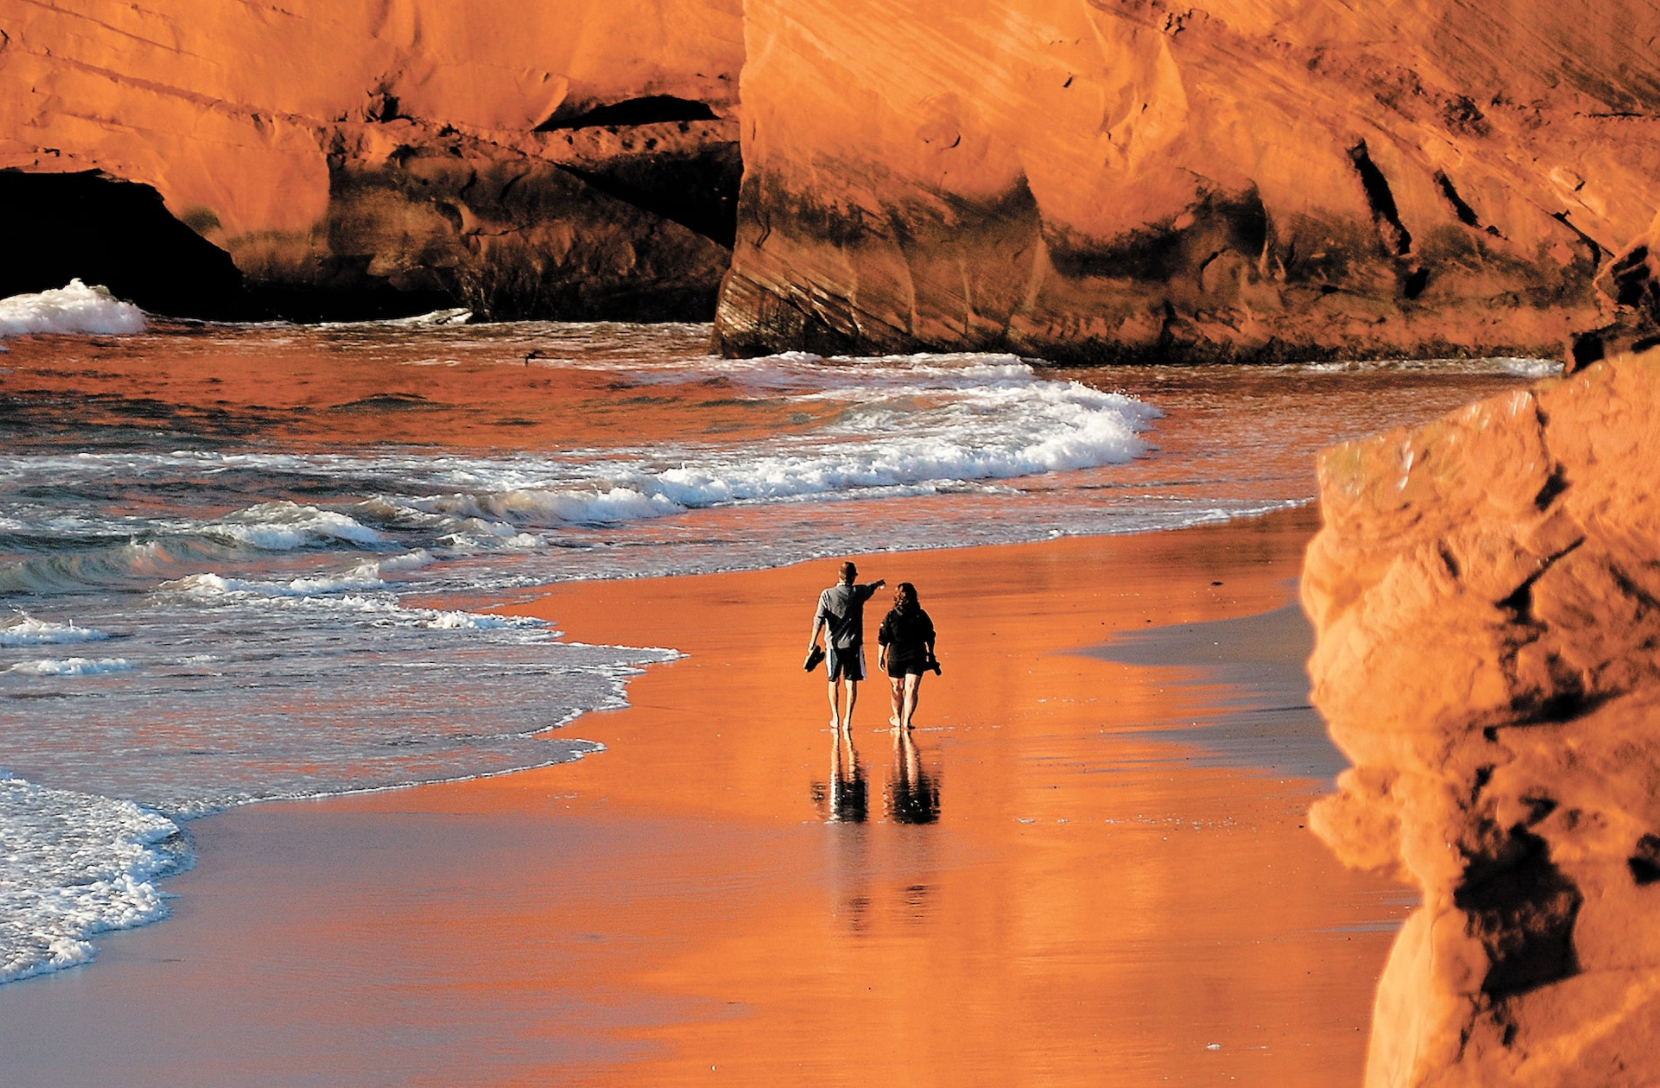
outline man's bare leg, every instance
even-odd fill
[[[841,725],[839,713],[838,692],[838,681],[833,678],[828,681],[828,699],[831,711],[831,719],[830,723],[833,729],[839,729]]]
[[[854,708],[857,698],[857,681],[848,678],[845,682],[846,697],[845,708],[842,717],[842,728],[850,730]]]

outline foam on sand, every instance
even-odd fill
[[[62,288],[0,299],[0,337],[40,334],[81,334],[110,335],[139,333],[146,329],[146,317],[137,306],[117,299],[106,287],[85,285],[78,277]]]
[[[98,933],[145,924],[166,917],[169,911],[156,881],[189,866],[191,858],[175,823],[132,802],[42,787],[17,778],[0,777],[0,840],[5,843],[5,865],[0,867],[0,984],[89,962],[96,952],[89,938]]]

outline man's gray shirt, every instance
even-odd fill
[[[860,584],[843,583],[828,588],[821,593],[815,618],[815,630],[818,622],[824,622],[828,627],[826,642],[831,648],[845,650],[856,648],[862,644],[863,630],[862,621],[864,603],[871,598],[879,587],[878,583]]]

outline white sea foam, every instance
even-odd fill
[[[132,802],[38,786],[17,778],[0,778],[0,842],[5,864],[0,865],[0,984],[85,963],[96,954],[90,938],[98,933],[145,924],[165,917],[169,911],[156,881],[189,865],[190,858],[175,823]]]
[[[88,286],[78,279],[72,279],[66,287],[37,293],[17,295],[0,300],[0,337],[47,333],[112,335],[143,332],[146,327],[145,315],[137,306],[118,300],[103,286]]]
[[[541,621],[523,616],[473,613],[459,610],[423,610],[407,610],[412,615],[422,616],[422,626],[434,629],[458,629],[491,630],[541,628],[546,626]],[[545,632],[548,637],[557,637],[560,632],[549,629]]]
[[[322,542],[341,541],[364,546],[372,546],[381,542],[381,534],[340,512],[285,500],[263,503],[232,514],[211,523],[211,530],[265,551],[293,550]]]
[[[234,578],[207,572],[163,583],[162,587],[200,597],[222,597],[231,595],[305,598],[388,590],[388,584],[381,578],[377,564],[369,563],[355,566],[341,573],[304,576],[282,581]]]
[[[1162,413],[1135,398],[1042,377],[1013,355],[921,356],[839,361],[793,353],[754,360],[671,360],[645,368],[637,359],[623,372],[630,383],[707,381],[712,374],[738,384],[760,404],[782,396],[824,405],[814,426],[717,440],[487,457],[391,452],[377,456],[191,451],[150,454],[57,454],[31,461],[29,471],[51,471],[67,487],[100,487],[125,476],[212,482],[249,478],[281,480],[289,474],[362,482],[371,489],[354,503],[327,506],[284,500],[264,502],[204,523],[151,522],[159,536],[132,547],[159,549],[158,578],[191,563],[187,538],[208,538],[244,549],[281,553],[337,547],[379,550],[414,535],[420,546],[536,552],[551,543],[542,533],[575,527],[622,526],[712,507],[932,494],[1055,472],[1121,464],[1146,452],[1145,434]],[[103,585],[137,571],[149,560],[136,552],[72,570],[0,569],[0,587],[27,591],[86,582]],[[289,591],[302,594],[381,587],[361,571],[332,586],[325,581],[293,581]],[[33,526],[40,533],[92,533],[97,527],[53,523]]]
[[[1505,372],[1523,377],[1542,378],[1560,375],[1564,370],[1564,364],[1561,360],[1507,357],[1494,360]]]
[[[109,639],[109,633],[97,629],[78,626],[72,622],[60,623],[39,620],[19,610],[17,619],[0,628],[0,647],[15,647],[72,644]]]
[[[129,671],[133,666],[124,658],[91,659],[79,657],[71,657],[63,659],[45,659],[22,662],[13,665],[4,671],[39,676],[84,676]]]
[[[1386,372],[1476,375],[1491,374],[1511,375],[1524,378],[1544,378],[1562,374],[1564,367],[1563,361],[1555,359],[1498,356],[1467,359],[1412,359],[1340,360],[1264,367],[1260,370],[1288,370],[1318,373],[1353,373]]]
[[[380,319],[369,321],[325,322],[318,327],[327,328],[372,328],[411,329],[436,328],[466,325],[473,320],[473,312],[465,308],[447,308],[409,317]]]
[[[843,377],[826,378],[815,356],[733,361],[770,384],[794,385],[790,367],[801,368],[800,381],[812,377],[819,392],[799,395],[852,401],[836,422],[809,436],[780,436],[762,448],[704,445],[673,451],[619,451],[603,464],[539,467],[523,463],[452,463],[446,477],[466,489],[421,497],[380,499],[416,512],[474,522],[457,528],[505,538],[524,526],[599,525],[663,517],[714,506],[936,491],[959,485],[1125,463],[1146,451],[1143,435],[1162,414],[1154,407],[1122,394],[1100,392],[1077,383],[1039,380],[1028,365],[1010,357],[985,363],[944,365],[881,363]]]
[[[218,603],[261,604],[268,608],[305,609],[320,613],[377,618],[390,625],[449,630],[516,631],[528,634],[534,642],[556,637],[560,634],[540,619],[519,615],[469,612],[464,610],[405,607],[388,588],[380,584],[355,586],[347,579],[299,579],[289,582],[264,582],[229,578],[213,573],[203,573],[162,584],[160,591]]]

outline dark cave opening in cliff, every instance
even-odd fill
[[[228,255],[171,214],[153,187],[112,178],[99,172],[46,173],[0,170],[0,205],[8,216],[0,247],[0,297],[60,288],[76,277],[90,285],[99,285],[152,313],[181,317],[220,318],[237,316],[242,306],[242,276]]]
[[[737,223],[737,204],[743,169],[741,153],[735,133],[727,140],[698,141],[695,150],[673,146],[672,136],[660,147],[657,136],[642,133],[642,151],[582,167],[562,163],[560,167],[605,194],[682,225],[730,250],[734,245]],[[668,95],[652,95],[609,104],[567,116],[553,115],[535,130],[545,132],[601,127],[616,130],[661,124],[677,124],[683,136],[694,122],[719,121],[718,115],[705,103]]]
[[[717,116],[706,103],[670,95],[651,95],[598,106],[580,113],[562,117],[557,113],[536,127],[543,132],[589,127],[632,126],[662,123],[716,120]]]

